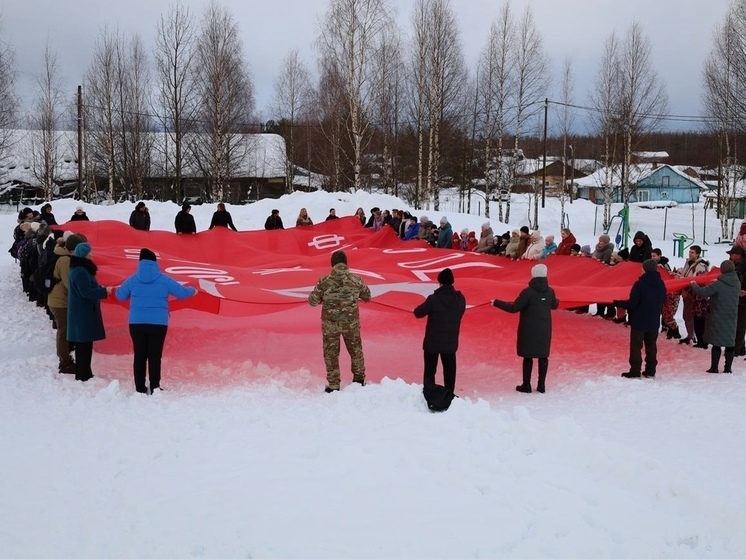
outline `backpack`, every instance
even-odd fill
[[[37,271],[35,278],[35,287],[42,293],[50,293],[54,286],[62,280],[54,277],[54,272],[57,260],[61,257],[54,253],[55,242],[49,242],[39,256]]]
[[[454,397],[454,393],[450,390],[441,385],[433,384],[427,384],[423,386],[423,395],[427,403],[429,410],[433,412],[440,412],[448,410]]]

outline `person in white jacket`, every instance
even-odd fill
[[[543,238],[539,230],[535,230],[530,235],[530,241],[528,246],[521,258],[528,260],[540,260],[544,247]]]

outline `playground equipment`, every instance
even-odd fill
[[[672,233],[673,237],[673,254],[680,258],[684,258],[684,254],[687,249],[694,244],[695,239],[691,238],[687,235],[683,233]],[[706,249],[702,249],[701,256],[705,257]]]
[[[612,236],[611,232],[616,224],[616,232],[613,237],[617,249],[628,248],[629,228],[629,212],[627,207],[620,209],[617,215],[612,216],[605,234]]]

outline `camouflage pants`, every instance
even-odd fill
[[[336,331],[332,332],[326,331],[322,332],[324,360],[327,372],[327,383],[329,388],[334,389],[340,389],[340,371],[339,364],[340,342],[340,336],[344,339],[344,343],[351,358],[351,368],[354,381],[361,382],[365,380],[365,369],[360,332],[359,328],[343,332]]]

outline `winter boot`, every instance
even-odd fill
[[[624,378],[641,378],[641,373],[639,372],[635,372],[629,371],[631,372],[626,372],[620,375]]]
[[[732,373],[732,364],[735,354],[735,348],[726,348],[724,353],[725,355],[725,360],[723,373]]]
[[[516,386],[516,390],[523,393],[531,393],[532,391],[530,383],[531,379],[532,371],[533,360],[528,358],[523,358],[523,369],[522,373],[523,379],[523,384]]]
[[[705,372],[712,373],[719,373],[718,367],[721,354],[721,350],[720,347],[712,347],[711,352],[711,367]]]
[[[366,385],[365,384],[365,380],[364,377],[353,377],[353,383],[356,383],[361,385],[362,386]]]
[[[667,334],[666,337],[668,339],[681,339],[681,335],[679,331],[678,326],[677,326],[673,328],[668,328]]]
[[[328,386],[325,389],[325,393],[331,393],[339,391],[339,388],[332,388]]]
[[[538,358],[538,373],[539,375],[537,387],[537,391],[540,393],[545,393],[545,382],[547,374],[548,368],[548,358]]]
[[[684,344],[689,345],[691,340],[690,336],[688,334],[687,337],[683,338],[679,340],[679,344]]]

